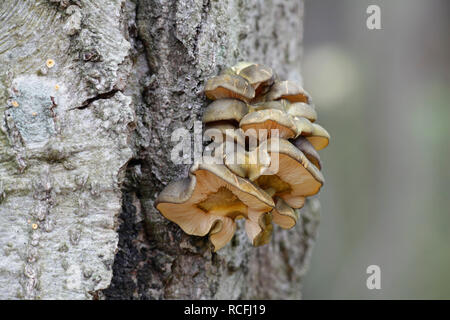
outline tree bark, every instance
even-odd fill
[[[299,0],[246,1],[242,0],[135,0],[67,0],[25,1],[5,0],[0,5],[0,217],[0,299],[203,299],[301,298],[301,279],[306,271],[317,228],[320,204],[317,199],[310,199],[302,210],[300,222],[294,229],[286,231],[276,227],[271,244],[255,249],[247,240],[242,225],[228,246],[214,254],[206,237],[187,236],[176,225],[165,219],[153,206],[154,199],[169,181],[186,177],[189,165],[174,165],[170,159],[172,132],[178,128],[192,129],[207,103],[202,91],[205,79],[215,75],[223,68],[244,59],[271,66],[283,78],[301,81],[299,61],[301,57],[303,3]]]

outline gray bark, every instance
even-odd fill
[[[230,245],[214,254],[207,238],[187,236],[179,227],[163,218],[152,205],[157,194],[169,181],[186,177],[188,166],[176,166],[170,160],[172,130],[182,127],[192,130],[194,121],[199,119],[207,102],[202,92],[204,80],[240,60],[250,60],[271,66],[284,78],[301,80],[299,62],[301,55],[303,4],[300,0],[245,1],[241,0],[138,0],[69,0],[25,1],[5,0],[0,6],[0,299],[145,299],[208,298],[223,299],[252,298],[300,298],[301,280],[307,267],[317,229],[319,204],[317,199],[309,200],[302,212],[300,224],[288,231],[275,228],[272,243],[260,248],[252,248],[241,227]],[[46,64],[48,58],[56,63],[50,69]]]

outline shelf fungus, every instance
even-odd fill
[[[202,158],[194,163],[187,178],[168,184],[155,201],[155,207],[168,219],[177,224],[188,234],[198,236],[208,236],[216,251],[221,249],[231,240],[237,229],[237,220],[244,219],[247,236],[255,247],[270,242],[274,223],[284,229],[293,228],[299,219],[299,215],[307,197],[317,194],[323,185],[322,164],[318,151],[328,146],[330,136],[326,130],[317,123],[317,113],[310,96],[300,85],[290,81],[281,81],[271,68],[250,62],[240,62],[207,81],[204,90],[206,97],[213,100],[205,110],[202,120],[205,126],[205,139],[212,142],[205,147]],[[212,155],[213,163],[207,154]]]

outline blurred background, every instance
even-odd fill
[[[319,116],[318,122],[330,132],[332,139],[329,147],[321,151],[326,183],[320,194],[322,209],[318,238],[309,271],[304,280],[303,299],[450,299],[450,25],[450,0],[398,0],[394,1],[330,0],[306,0],[303,70],[305,88],[312,94]],[[368,30],[366,26],[367,8],[370,4],[380,5],[382,30]],[[366,286],[366,268],[373,264],[381,267],[381,290],[368,290]]]

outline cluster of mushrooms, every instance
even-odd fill
[[[280,81],[270,68],[253,63],[241,62],[207,81],[205,88],[206,97],[214,101],[205,110],[202,121],[205,125],[205,134],[213,142],[205,147],[202,161],[196,161],[190,169],[188,178],[171,183],[160,193],[155,202],[155,206],[166,218],[180,226],[187,234],[199,236],[209,235],[215,252],[225,246],[236,232],[236,219],[245,219],[246,233],[254,246],[260,246],[270,241],[274,223],[285,229],[290,229],[295,225],[299,217],[299,209],[303,207],[306,197],[317,194],[324,183],[318,151],[326,147],[329,141],[329,135],[326,130],[316,123],[317,115],[309,95],[296,83],[289,81]],[[207,150],[217,161],[205,161]],[[226,143],[231,144],[235,153],[228,153]]]

